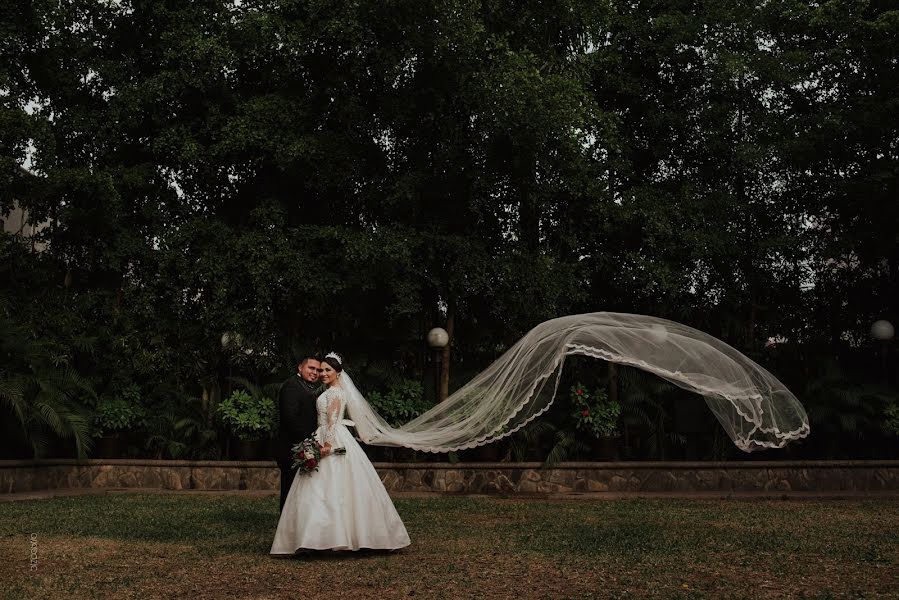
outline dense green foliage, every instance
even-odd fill
[[[616,401],[609,400],[606,390],[601,388],[591,391],[579,383],[571,387],[569,397],[574,407],[574,417],[577,429],[591,434],[593,438],[614,437],[618,432],[618,423],[621,410],[620,404]]]
[[[426,331],[453,315],[453,384],[482,368],[532,325],[561,314],[613,309],[673,318],[722,338],[774,371],[808,404],[822,433],[794,451],[811,456],[895,455],[895,436],[883,426],[896,389],[883,380],[896,366],[896,344],[875,346],[867,334],[875,318],[899,319],[899,10],[884,0],[685,2],[450,0],[179,2],[156,0],[4,3],[0,28],[0,214],[22,206],[40,232],[0,237],[0,316],[22,332],[8,339],[46,348],[43,356],[3,364],[0,398],[28,435],[48,429],[83,446],[94,395],[112,398],[133,384],[149,417],[132,447],[156,455],[214,455],[226,447],[213,433],[215,408],[232,390],[228,377],[240,375],[261,385],[285,378],[297,353],[314,348],[344,352],[364,389],[382,394],[405,379],[422,380],[431,399],[434,362],[423,341]],[[626,437],[645,440],[636,456],[660,456],[676,447],[676,401],[652,397],[638,406],[621,398]],[[31,442],[15,443],[8,450],[21,453]],[[69,453],[71,442],[47,451]]]
[[[254,440],[263,439],[272,433],[276,424],[275,420],[276,410],[274,400],[263,396],[254,396],[242,390],[236,390],[218,404],[217,413],[224,425],[241,440]]]
[[[117,433],[125,431],[137,425],[142,416],[142,404],[140,400],[140,391],[136,385],[131,384],[117,396],[103,398],[97,403],[95,419],[97,434],[108,433]]]
[[[398,426],[411,420],[426,411],[432,403],[429,403],[423,392],[423,387],[418,381],[410,380],[403,380],[390,386],[386,393],[382,393],[377,390],[373,390],[367,394],[367,400],[378,414],[393,426]]]

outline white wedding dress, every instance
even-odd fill
[[[346,405],[345,395],[338,385],[329,388],[317,398],[318,428],[315,435],[321,443],[329,442],[332,448],[345,447],[346,455],[328,455],[320,461],[319,470],[308,473],[297,473],[285,502],[270,553],[274,555],[291,555],[302,549],[319,550],[397,549],[410,545],[410,539],[404,525],[371,462],[348,429],[344,416]]]

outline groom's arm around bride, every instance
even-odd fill
[[[317,426],[317,417],[315,403],[317,395],[317,383],[320,364],[314,356],[305,356],[297,366],[297,372],[286,380],[281,386],[279,394],[279,438],[276,458],[281,474],[280,506],[282,510],[296,471],[292,466],[291,447],[312,435]]]

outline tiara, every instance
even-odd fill
[[[334,352],[330,352],[324,357],[327,358],[331,358],[335,359],[342,367],[342,359],[338,354]]]

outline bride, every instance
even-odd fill
[[[323,447],[319,470],[308,473],[297,473],[287,496],[270,552],[274,555],[291,555],[300,550],[321,550],[398,549],[410,545],[408,533],[373,466],[348,429],[344,416],[349,394],[358,394],[348,374],[343,372],[342,357],[331,352],[321,362],[320,380],[327,388],[316,400],[318,427],[315,435]],[[345,448],[346,454],[334,454],[337,448]]]

